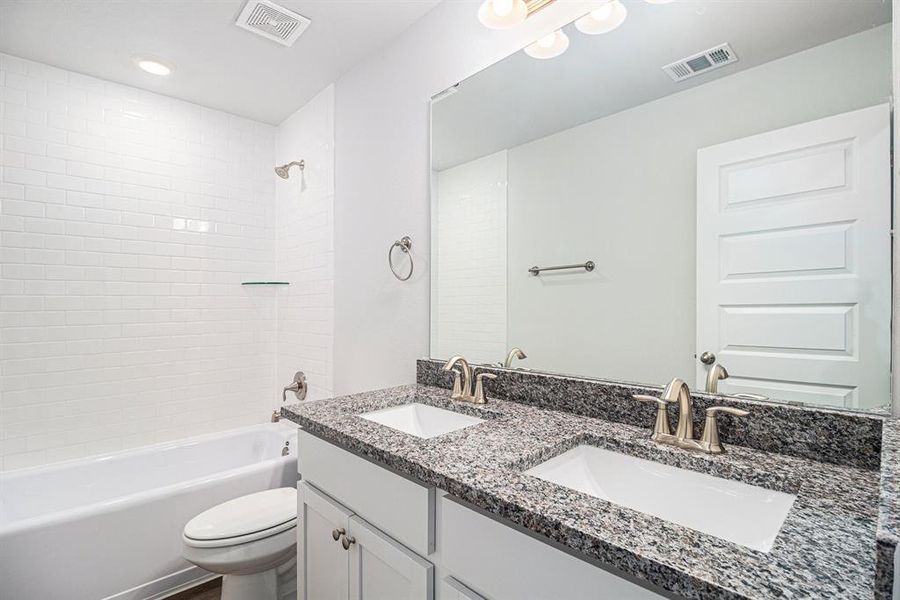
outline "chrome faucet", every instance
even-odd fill
[[[521,349],[517,347],[513,347],[509,352],[505,360],[501,365],[505,368],[511,368],[512,363],[515,358],[521,360],[527,358],[527,356]]]
[[[714,454],[722,453],[724,449],[719,440],[716,416],[721,413],[744,417],[750,413],[744,410],[721,406],[707,408],[703,434],[700,439],[693,439],[693,407],[690,389],[682,379],[675,378],[665,388],[660,397],[637,394],[632,396],[635,400],[657,403],[656,420],[651,438],[658,443],[689,450],[697,450]],[[679,418],[675,434],[672,434],[666,404],[678,401]]]
[[[483,382],[484,379],[494,379],[498,376],[490,373],[479,373],[476,379],[476,383],[473,393],[472,378],[472,368],[463,356],[454,356],[444,365],[443,370],[454,373],[454,381],[451,398],[455,400],[479,404],[484,404],[486,399]],[[461,368],[461,372],[453,367],[458,363]]]
[[[708,369],[705,388],[706,393],[718,393],[718,380],[728,379],[729,375],[726,369],[718,363],[715,363]]]

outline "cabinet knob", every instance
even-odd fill
[[[350,537],[343,535],[341,540],[343,548],[346,550],[349,550],[352,544],[357,543],[354,537]]]
[[[338,541],[346,532],[344,528],[337,528],[332,531],[332,537],[334,541]]]

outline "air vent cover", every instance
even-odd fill
[[[707,71],[712,70],[737,61],[738,58],[730,46],[726,43],[664,66],[663,70],[675,81],[681,81]]]
[[[291,46],[311,23],[310,19],[267,0],[248,0],[236,21],[237,26],[257,34],[286,46]]]

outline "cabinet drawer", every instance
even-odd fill
[[[462,505],[445,496],[440,499],[438,539],[445,569],[493,600],[556,600],[577,598],[581,600],[660,600],[664,597],[602,568],[585,562],[533,537]]]
[[[301,430],[299,436],[298,465],[302,479],[310,482],[395,539],[421,555],[428,555],[434,551],[434,489],[419,484]]]

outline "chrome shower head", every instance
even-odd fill
[[[280,177],[284,179],[289,179],[289,170],[292,166],[297,165],[301,171],[305,169],[305,161],[301,160],[302,161],[293,161],[284,165],[278,166],[274,168],[276,174]]]

